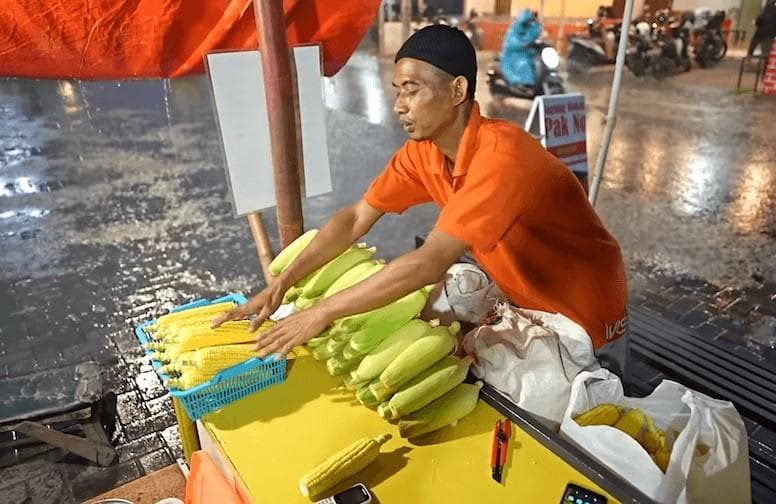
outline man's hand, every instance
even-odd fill
[[[256,314],[257,316],[252,321],[249,326],[249,331],[253,333],[271,314],[275,312],[282,302],[283,297],[287,289],[280,280],[276,279],[271,284],[254,296],[246,303],[237,307],[232,310],[225,313],[213,320],[211,327],[215,328],[227,321],[241,320],[247,318],[251,315]]]
[[[321,308],[313,307],[294,314],[284,319],[272,327],[257,334],[255,349],[262,358],[273,353],[277,353],[281,356],[285,355],[294,347],[302,344],[324,331],[331,321]]]

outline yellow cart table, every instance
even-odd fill
[[[489,464],[494,424],[503,414],[481,400],[474,412],[454,427],[448,427],[412,441],[401,439],[396,426],[382,419],[373,411],[359,404],[337,379],[329,376],[323,365],[301,349],[295,359],[290,360],[287,380],[205,416],[199,425],[204,448],[216,449],[226,472],[237,479],[240,487],[254,503],[310,503],[299,491],[298,482],[301,475],[316,464],[360,437],[389,433],[394,437],[383,446],[378,460],[363,472],[333,490],[340,491],[360,480],[373,492],[375,502],[386,504],[435,503],[559,503],[568,482],[574,483],[607,496],[610,502],[620,502],[516,424],[511,440],[502,485],[492,480]]]

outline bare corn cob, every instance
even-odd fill
[[[614,426],[618,421],[623,410],[621,406],[609,403],[604,403],[598,405],[591,409],[573,418],[580,426],[603,425]]]
[[[211,315],[221,313],[229,310],[235,306],[235,303],[231,302],[223,302],[206,305],[201,307],[187,309],[166,314],[159,317],[153,325],[147,326],[151,330],[158,330],[175,321],[203,315]]]
[[[627,434],[638,442],[641,442],[641,433],[646,425],[646,415],[639,409],[631,409],[623,414],[614,425],[615,428]]]
[[[212,329],[208,327],[201,327],[188,333],[183,335],[172,343],[166,344],[163,348],[164,353],[172,359],[177,359],[179,355],[185,352],[207,347],[223,345],[227,345],[252,342],[256,339],[256,334],[248,332],[246,323],[243,327],[241,323],[240,327],[229,326]],[[259,327],[258,331],[263,331],[273,326],[276,322],[266,321]]]
[[[364,469],[376,459],[381,445],[392,437],[388,434],[372,438],[363,438],[353,443],[324,461],[302,477],[300,481],[300,492],[306,497],[313,497],[320,496],[327,490]]]
[[[191,361],[180,366],[181,378],[168,380],[168,386],[183,389],[188,389],[212,378],[219,372],[257,356],[254,348],[254,344],[250,344],[243,344],[216,346],[201,348],[192,352]]]

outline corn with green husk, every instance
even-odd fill
[[[394,332],[385,339],[373,350],[366,355],[357,368],[350,374],[355,383],[361,383],[375,379],[382,373],[389,364],[411,344],[427,333],[431,328],[438,326],[438,321],[426,322],[419,319],[413,319]]]
[[[432,329],[425,335],[411,344],[394,359],[380,375],[379,381],[372,385],[372,391],[377,399],[383,400],[400,389],[404,385],[450,353],[456,348],[457,342],[456,334],[460,331],[460,325],[457,321],[448,326],[440,326]]]
[[[390,415],[386,418],[397,419],[420,409],[442,396],[464,381],[468,373],[471,363],[475,360],[470,356],[460,358],[453,356],[446,356],[440,361],[419,375],[392,396],[388,404]]]
[[[361,359],[361,355],[351,359],[346,358],[341,352],[334,355],[326,361],[327,369],[330,375],[335,376],[344,375],[357,366]]]
[[[399,327],[417,316],[426,304],[429,294],[434,286],[430,285],[414,291],[399,299],[381,307],[365,312],[353,315],[343,318],[341,322],[344,328],[351,330],[355,330],[362,327],[370,325],[389,325]]]
[[[367,248],[360,246],[351,247],[341,254],[320,268],[311,276],[302,289],[301,296],[308,298],[315,298],[322,295],[332,284],[344,274],[360,263],[370,259],[376,251],[375,247]]]
[[[381,445],[391,438],[388,433],[374,438],[366,437],[355,442],[327,459],[302,477],[299,485],[301,493],[306,497],[316,497],[321,496],[328,490],[364,469],[378,457]]]
[[[330,297],[335,294],[353,286],[375,274],[385,267],[385,263],[371,259],[355,265],[332,283],[322,296],[324,298]]]
[[[471,384],[461,383],[441,397],[415,412],[406,419],[400,420],[398,425],[401,438],[412,438],[435,431],[449,425],[454,425],[457,421],[471,413],[476,407],[482,382]]]
[[[371,381],[356,388],[356,397],[359,402],[363,405],[368,407],[372,407],[376,406],[382,402],[376,398],[372,392],[370,387]]]
[[[289,266],[309,244],[317,234],[318,229],[311,229],[297,238],[280,252],[271,262],[269,266],[269,271],[273,276],[277,276]]]

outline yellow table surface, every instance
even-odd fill
[[[376,412],[359,404],[337,379],[330,376],[323,365],[301,349],[294,360],[290,360],[287,380],[236,402],[203,418],[203,424],[256,503],[310,503],[298,490],[299,477],[327,457],[361,437],[389,433],[394,437],[383,445],[378,459],[364,471],[334,489],[338,491],[362,481],[373,493],[373,502],[386,504],[435,503],[559,503],[567,483],[572,482],[607,496],[611,502],[617,502],[588,479],[514,425],[502,485],[491,479],[490,456],[494,423],[503,416],[481,400],[475,411],[457,424],[411,441],[399,438],[397,426],[379,417]]]

